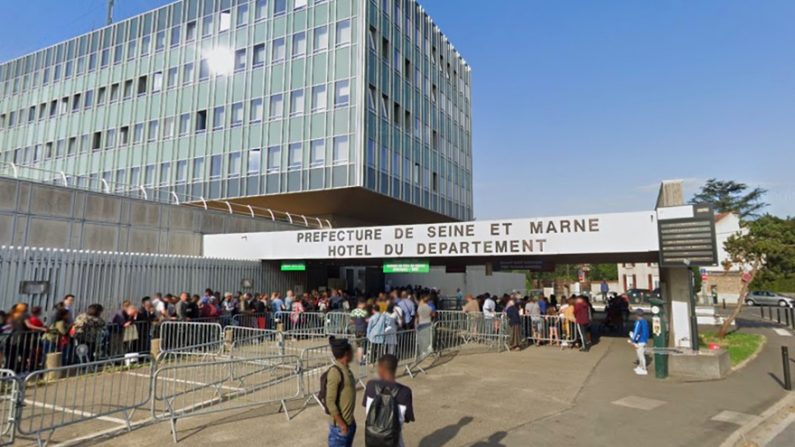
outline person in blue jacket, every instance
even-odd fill
[[[644,313],[642,309],[636,309],[635,322],[633,329],[629,335],[631,339],[627,341],[635,347],[638,360],[638,365],[634,370],[635,373],[639,375],[647,375],[645,348],[649,338],[649,326],[647,321],[644,317]]]

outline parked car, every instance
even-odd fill
[[[751,291],[746,298],[746,304],[750,306],[758,305],[767,306],[795,307],[795,299],[782,295],[767,291]]]

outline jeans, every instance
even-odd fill
[[[342,435],[339,428],[335,425],[330,425],[329,428],[328,443],[328,447],[352,447],[356,431],[356,426],[355,422],[348,425],[348,431],[347,435]]]

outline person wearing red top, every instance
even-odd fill
[[[578,336],[581,341],[581,346],[580,351],[587,352],[590,348],[590,344],[587,337],[584,335],[587,333],[590,322],[590,308],[588,304],[582,296],[576,298],[574,306],[574,313]]]

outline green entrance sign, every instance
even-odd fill
[[[423,261],[385,261],[383,264],[383,273],[387,274],[398,273],[430,273],[430,268],[429,261],[425,260]]]
[[[281,271],[286,272],[301,272],[306,271],[306,266],[305,262],[302,261],[298,262],[281,262]]]

